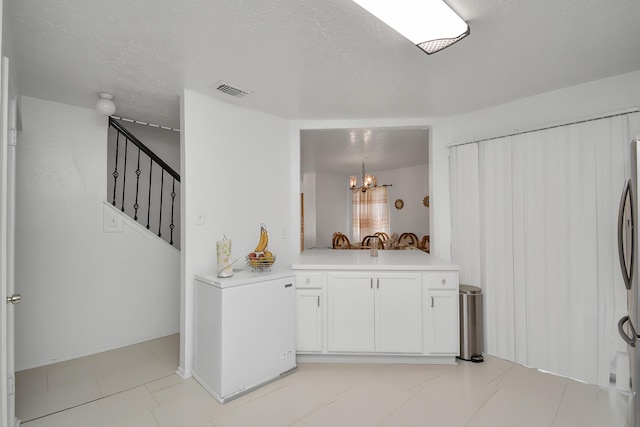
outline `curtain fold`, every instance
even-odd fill
[[[361,241],[365,236],[372,235],[377,232],[381,232],[390,233],[389,207],[388,203],[387,188],[382,186],[372,190],[364,192],[359,191],[352,194],[352,230],[354,241]]]
[[[485,311],[485,352],[514,362],[608,387],[612,359],[618,351],[626,351],[625,343],[617,336],[617,319],[626,313],[626,294],[617,262],[616,226],[618,203],[623,184],[630,173],[630,142],[640,130],[640,113],[633,113],[614,117],[558,127],[451,148],[452,238],[452,259],[461,266],[461,280],[477,280],[483,290]],[[472,165],[475,152],[476,166]]]
[[[452,258],[465,267],[460,269],[460,283],[476,286],[480,286],[481,267],[480,250],[480,217],[478,161],[478,148],[476,144],[470,144],[464,146],[454,147],[450,153],[451,217],[452,215],[452,224],[457,225],[452,228]]]

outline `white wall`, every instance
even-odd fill
[[[265,223],[270,234],[269,248],[277,257],[274,267],[290,268],[294,255],[299,248],[299,217],[293,220],[291,207],[296,199],[299,208],[299,169],[293,174],[289,142],[290,136],[289,122],[283,119],[222,102],[186,89],[182,101],[182,159],[183,197],[182,282],[181,373],[185,376],[191,375],[193,354],[193,274],[214,271],[216,266],[216,241],[226,236],[232,240],[232,256],[240,258],[239,267],[244,264],[244,257],[254,249],[258,241],[260,224]],[[292,181],[298,181],[297,191],[293,193]],[[198,224],[198,218],[202,218],[202,224]]]
[[[22,294],[23,300],[16,310],[16,369],[20,370],[93,353],[178,332],[179,318],[179,252],[125,224],[123,233],[103,233],[103,215],[106,187],[107,118],[92,110],[32,98],[22,97],[23,130],[18,135],[17,158],[16,291]]]
[[[416,234],[419,239],[429,234],[429,209],[423,205],[423,198],[429,194],[429,170],[428,165],[417,166],[378,172],[374,172],[379,184],[393,184],[388,189],[388,195],[390,210],[390,231],[399,235],[404,232],[411,232]],[[399,210],[395,208],[394,203],[398,198],[404,202],[404,207]]]
[[[316,173],[307,173],[302,175],[301,192],[304,193],[304,231],[303,248],[310,248],[316,246],[317,232],[316,233],[317,223],[316,188]]]
[[[512,133],[540,128],[572,121],[586,119],[635,107],[640,107],[640,71],[634,72],[570,87],[493,107],[450,118],[450,144],[457,144],[486,138],[497,137]]]
[[[348,189],[349,176],[324,173],[317,173],[316,176],[316,239],[315,246],[328,247],[332,247],[332,237],[334,232],[339,231],[347,235],[353,241],[352,237],[351,220],[351,193]]]

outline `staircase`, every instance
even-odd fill
[[[113,165],[108,181],[107,195],[111,204],[153,233],[171,245],[179,249],[180,237],[180,175],[164,161],[114,118],[109,117],[109,144],[108,155],[110,159],[108,163]]]

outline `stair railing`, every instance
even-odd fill
[[[114,169],[111,174],[113,178],[112,204],[154,233],[165,240],[174,246],[174,235],[176,211],[176,197],[180,182],[180,175],[164,161],[117,121],[109,116],[109,126],[116,131]],[[170,215],[168,227],[169,237],[163,237],[163,211],[170,211]],[[165,193],[170,190],[170,201],[168,207],[165,197]],[[134,156],[135,168],[128,164],[130,156]],[[171,180],[169,188],[165,188],[165,176]],[[128,175],[131,179],[135,176],[135,185],[127,181]],[[139,213],[146,214],[146,225],[145,219],[139,217]],[[118,181],[122,176],[122,182],[119,186]],[[147,195],[143,194],[147,185]],[[145,164],[148,157],[148,170]],[[142,183],[140,178],[144,175]]]

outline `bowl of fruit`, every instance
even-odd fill
[[[247,264],[255,271],[263,271],[270,268],[274,263],[276,257],[270,251],[266,250],[261,252],[253,252],[247,255]]]
[[[255,271],[263,271],[269,269],[274,263],[276,258],[275,255],[268,250],[268,233],[265,225],[261,223],[260,235],[259,242],[254,251],[247,255],[246,260],[248,265]]]

